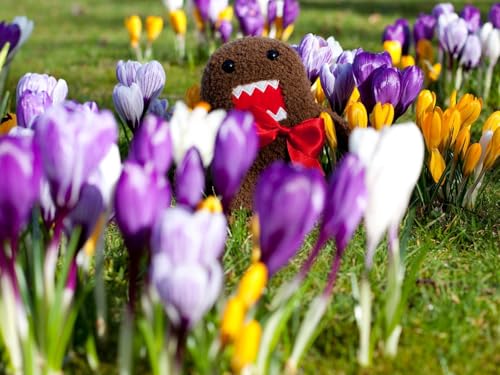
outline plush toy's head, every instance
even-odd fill
[[[201,98],[215,108],[231,109],[229,108],[247,109],[251,106],[258,106],[283,125],[292,126],[299,123],[308,118],[317,117],[322,110],[314,101],[304,67],[297,53],[287,44],[270,38],[254,37],[248,37],[223,45],[213,54],[206,67],[203,75],[201,89]]]

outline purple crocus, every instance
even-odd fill
[[[172,142],[170,133],[168,123],[162,119],[154,115],[147,115],[142,122],[131,143],[128,160],[145,166],[149,164],[161,175],[165,175],[170,167],[172,162]]]
[[[345,63],[347,64],[338,64],[329,66],[325,64],[320,71],[320,79],[321,85],[331,107],[337,114],[342,115],[349,99],[355,87],[355,81],[353,73],[352,64]]]
[[[454,8],[453,4],[449,3],[439,3],[433,8],[432,12],[432,16],[434,16],[437,20],[441,15],[445,14],[449,14],[454,12]]]
[[[223,272],[219,259],[224,248],[226,233],[226,221],[223,214],[204,211],[192,212],[180,207],[174,207],[164,211],[154,227],[151,243],[151,247],[153,251],[151,263],[151,281],[164,305],[170,320],[181,338],[185,331],[193,327],[213,305],[220,293],[223,283]]]
[[[500,3],[496,3],[491,6],[488,16],[489,22],[491,22],[495,29],[500,29]]]
[[[124,123],[134,132],[139,126],[142,115],[144,111],[144,101],[142,92],[138,84],[134,82],[129,86],[118,84],[114,88],[112,96],[116,111]]]
[[[209,16],[210,4],[211,0],[193,0],[193,2],[199,14],[200,18],[204,21],[208,20]]]
[[[481,42],[479,36],[475,34],[470,34],[467,38],[466,42],[462,51],[459,62],[467,71],[478,66],[481,56]]]
[[[144,108],[148,108],[150,102],[158,97],[162,91],[165,85],[166,80],[166,76],[165,71],[162,65],[157,61],[154,60],[142,65],[137,71],[136,81],[141,90],[144,101]]]
[[[258,36],[262,35],[263,30],[265,21],[263,16],[261,12],[259,4],[257,0],[236,0],[234,4],[234,8],[236,16],[239,22],[240,28],[244,36]]]
[[[117,63],[116,72],[116,77],[119,82],[124,85],[129,86],[136,81],[137,77],[137,72],[142,65],[139,62],[130,60],[126,61],[121,60]]]
[[[258,148],[258,139],[254,122],[254,118],[251,113],[237,110],[232,110],[228,114],[220,126],[215,142],[214,157],[212,164],[213,183],[217,193],[222,196],[222,202],[225,208],[228,209],[231,201],[238,190],[243,179],[254,160],[257,154]],[[246,152],[239,152],[244,149]]]
[[[297,51],[305,67],[307,75],[312,84],[315,82],[319,75],[320,70],[325,63],[329,65],[336,61],[336,60],[343,51],[339,43],[332,37],[330,37],[326,40],[319,36],[311,34],[306,34],[303,38],[297,48]]]
[[[182,161],[176,170],[175,177],[175,185],[176,201],[178,204],[192,208],[195,208],[202,198],[205,185],[205,175],[203,166],[199,152],[194,146],[186,152]]]
[[[401,71],[400,72],[401,87],[399,100],[395,108],[394,121],[398,118],[405,113],[409,106],[414,102],[417,97],[423,86],[424,79],[424,75],[422,71],[419,67],[415,66],[410,66]]]
[[[466,5],[465,5],[461,13],[460,12],[460,17],[466,21],[469,33],[476,33],[479,29],[481,25],[481,19],[480,10],[476,7],[472,5],[468,4]]]
[[[431,15],[422,13],[419,16],[415,22],[413,30],[413,34],[415,45],[416,47],[418,42],[422,39],[429,40],[429,41],[433,39],[437,21],[436,22],[436,18]]]
[[[440,36],[440,43],[443,49],[452,56],[456,59],[460,54],[465,44],[468,34],[468,28],[467,24],[465,20],[461,18],[457,18],[446,25],[443,30]]]
[[[28,219],[33,206],[39,199],[41,188],[41,178],[42,172],[40,156],[32,137],[17,137],[8,135],[0,137],[0,169],[2,176],[2,182],[0,185],[0,248],[5,240],[16,241],[16,240]]]
[[[409,50],[410,42],[410,31],[409,24],[407,20],[403,18],[396,20],[394,24],[388,26],[384,29],[382,40],[385,41],[389,40],[392,41],[397,41],[401,44],[402,50],[403,55],[407,55]]]
[[[232,32],[232,26],[231,22],[226,20],[222,20],[218,26],[217,30],[220,36],[222,43],[226,43],[230,40]]]
[[[286,29],[288,26],[293,24],[298,17],[299,15],[300,10],[300,6],[297,0],[284,0],[283,7],[283,29]]]
[[[107,154],[117,139],[118,133],[116,122],[112,113],[108,111],[93,112],[74,103],[68,102],[50,108],[37,119],[37,124],[35,128],[35,140],[40,148],[43,165],[44,174],[49,183],[52,197],[57,208],[67,210],[73,208],[78,201],[82,186]]]
[[[398,104],[401,92],[401,81],[399,72],[397,68],[387,67],[379,67],[373,73],[372,88],[374,103],[383,103],[381,104],[390,103],[394,108]],[[367,111],[371,112],[371,107],[369,104]]]
[[[8,53],[10,53],[17,45],[20,39],[21,31],[18,25],[13,23],[8,23],[4,21],[0,23],[0,51],[6,43],[10,43]]]
[[[26,128],[32,128],[35,119],[41,114],[48,108],[52,106],[52,100],[48,93],[44,91],[38,93],[34,93],[30,90],[26,90],[18,101],[16,110],[17,120],[18,126]]]
[[[296,166],[288,165],[282,162],[275,162],[261,174],[256,186],[254,197],[254,210],[258,216],[260,224],[260,236],[261,260],[266,264],[270,277],[290,260],[295,255],[306,235],[316,222],[323,208],[325,197],[325,182],[319,172],[313,169],[306,169]]]

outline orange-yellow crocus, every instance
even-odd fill
[[[480,143],[474,143],[468,147],[467,151],[465,155],[463,169],[463,173],[465,176],[469,176],[477,165],[481,157],[482,149]]]
[[[223,210],[222,205],[220,201],[217,197],[213,196],[209,196],[200,202],[197,208],[199,210],[204,210],[208,211],[212,213],[221,213]]]
[[[187,89],[185,95],[185,101],[188,107],[192,109],[193,108],[201,101],[200,91],[200,87],[198,84],[194,84]]]
[[[419,94],[417,98],[416,107],[416,119],[417,125],[422,126],[422,122],[424,114],[428,111],[430,111],[434,109],[436,102],[436,94],[429,90],[422,90]]]
[[[353,102],[347,106],[346,111],[347,119],[349,127],[352,130],[357,127],[362,128],[366,128],[368,123],[368,118],[366,109],[362,102]]]
[[[495,132],[500,126],[500,111],[495,111],[489,116],[483,126],[482,131],[484,133],[491,130],[491,131]]]
[[[260,325],[255,319],[245,324],[235,341],[234,351],[232,356],[231,363],[232,370],[236,373],[240,373],[245,367],[255,362],[258,352],[262,334],[262,330]]]
[[[402,53],[402,46],[400,42],[399,41],[391,40],[388,40],[384,41],[383,46],[384,51],[388,52],[391,57],[392,63],[394,66],[398,66],[400,64]]]
[[[131,46],[136,49],[139,45],[140,38],[142,29],[142,22],[139,16],[135,15],[126,18],[125,21],[125,27],[127,28],[129,35]]]
[[[484,162],[483,163],[483,167],[486,171],[492,168],[496,160],[500,154],[500,127],[497,127],[486,149]]]
[[[435,148],[431,150],[429,164],[429,169],[431,173],[433,179],[435,183],[438,183],[446,167],[445,161],[442,155],[439,151],[439,150]]]
[[[1,121],[0,124],[0,136],[9,133],[10,130],[17,125],[17,119],[16,114],[12,113],[7,113]]]
[[[147,40],[150,44],[151,43],[157,39],[161,32],[163,28],[163,18],[159,16],[149,16],[146,18],[145,25]]]
[[[421,126],[424,137],[425,142],[427,146],[428,150],[437,149],[441,143],[442,139],[442,119],[440,111],[435,110],[425,113]]]
[[[381,130],[384,126],[388,126],[392,125],[394,118],[394,106],[390,103],[381,104],[379,101],[374,107],[370,116],[370,122],[373,127],[378,130]]]
[[[457,160],[459,156],[463,159],[464,159],[465,153],[468,148],[470,141],[470,129],[469,127],[465,127],[460,130],[457,137],[453,150],[454,150],[454,159]]]
[[[319,117],[322,118],[324,122],[324,124],[325,132],[328,144],[331,149],[331,150],[335,150],[337,146],[337,140],[335,128],[335,125],[331,116],[326,112],[322,112]]]
[[[235,340],[242,328],[246,312],[245,304],[237,297],[232,297],[227,303],[223,315],[221,325],[221,338],[224,344]]]
[[[456,108],[460,111],[461,117],[461,128],[469,126],[476,121],[480,114],[482,107],[482,100],[473,96],[472,94],[466,94],[461,97],[456,106]]]
[[[448,136],[446,140],[443,140],[442,147],[444,150],[448,145],[453,146],[457,138],[458,134],[460,130],[461,122],[461,116],[459,111],[455,108],[448,108],[443,114],[443,124],[446,124],[446,128],[448,129]]]
[[[183,9],[176,9],[171,11],[170,10],[169,17],[171,26],[174,31],[177,35],[185,35],[187,30],[187,18],[185,13]],[[196,15],[197,14],[195,10],[195,17]]]
[[[415,60],[413,56],[411,55],[405,55],[401,57],[401,60],[400,65],[403,69],[410,66],[414,66],[415,64]]]
[[[322,104],[325,100],[326,98],[323,90],[321,85],[320,78],[318,77],[314,84],[311,86],[311,90],[314,96],[317,103]]]
[[[240,281],[239,286],[237,292],[237,296],[242,300],[246,307],[252,306],[260,297],[267,283],[268,275],[267,268],[264,263],[260,262],[256,262],[250,266],[244,274]]]
[[[434,61],[434,50],[432,44],[432,42],[426,39],[421,39],[417,42],[416,49],[417,55],[419,60],[425,60],[431,63],[435,62]]]
[[[453,90],[450,96],[450,102],[449,107],[452,108],[456,106],[457,96],[457,89]]]
[[[437,81],[439,78],[442,68],[441,64],[439,63],[433,64],[435,65],[430,66],[427,72],[427,77],[432,81]]]
[[[348,101],[346,106],[350,105],[351,103],[358,102],[360,98],[360,93],[357,87],[355,87]]]

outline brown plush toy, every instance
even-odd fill
[[[251,208],[253,188],[261,171],[276,160],[286,160],[321,169],[318,157],[325,138],[323,120],[318,117],[325,109],[316,103],[310,90],[310,84],[303,65],[297,53],[289,45],[273,39],[260,37],[246,37],[223,45],[211,56],[204,70],[201,86],[201,99],[209,103],[213,109],[222,108],[227,110],[234,108],[252,111],[255,117],[261,146],[258,156],[249,171],[236,198],[233,202],[232,208]],[[347,125],[344,120],[329,110],[335,124],[339,147],[345,147],[347,140]]]

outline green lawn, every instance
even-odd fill
[[[407,309],[403,319],[403,330],[397,360],[391,361],[383,358],[380,350],[376,349],[373,368],[368,371],[360,370],[356,364],[357,330],[353,314],[354,303],[351,293],[351,275],[361,276],[364,247],[364,238],[360,230],[346,253],[332,304],[322,322],[320,335],[302,363],[304,374],[346,374],[357,373],[400,374],[495,374],[500,366],[500,290],[499,221],[500,202],[498,165],[473,212],[453,209],[444,214],[439,206],[425,213],[418,212],[408,241],[407,258],[409,262],[426,252],[415,283],[411,286]],[[16,15],[25,15],[35,21],[34,33],[15,59],[7,83],[7,89],[14,93],[17,80],[26,72],[47,73],[67,80],[69,88],[69,97],[81,101],[94,100],[102,107],[112,108],[111,94],[115,83],[115,65],[118,60],[133,58],[128,47],[128,37],[123,25],[124,18],[133,13],[142,15],[167,15],[160,0],[88,0],[84,1],[48,0],[3,0],[1,18],[9,20]],[[421,11],[430,12],[435,2],[429,1],[386,1],[311,0],[302,2],[302,12],[291,42],[297,42],[304,33],[311,32],[325,36],[333,35],[346,48],[362,47],[368,50],[380,50],[381,33],[385,25],[400,17],[408,17],[411,23]],[[184,95],[185,89],[199,81],[204,62],[188,67],[175,62],[172,31],[167,27],[155,45],[156,58],[165,66],[167,82],[163,95],[172,103]],[[107,238],[106,280],[110,289],[109,300],[112,329],[117,327],[121,305],[125,297],[125,248],[112,227]],[[250,253],[246,220],[242,218],[233,225],[227,252],[224,259],[227,276],[228,293],[248,264]],[[332,253],[330,249],[324,252],[309,278],[310,282],[303,300],[304,308],[298,309],[290,323],[290,332],[294,330],[307,302],[321,290],[329,270]],[[386,252],[382,247],[377,254],[373,274],[374,290],[383,290],[385,283]],[[111,336],[100,352],[105,373],[113,373],[117,337]],[[275,277],[267,294],[272,295],[276,285],[291,277],[308,253],[304,250],[289,266]],[[73,364],[85,369],[81,348],[75,348]],[[495,109],[491,104],[500,102],[496,96],[483,113],[482,120]],[[485,12],[493,2],[482,1],[477,4]],[[456,2],[455,6],[459,11],[465,2]],[[189,35],[189,41],[194,42],[194,35]],[[285,346],[277,350],[287,351]],[[477,130],[483,125],[476,123]]]

